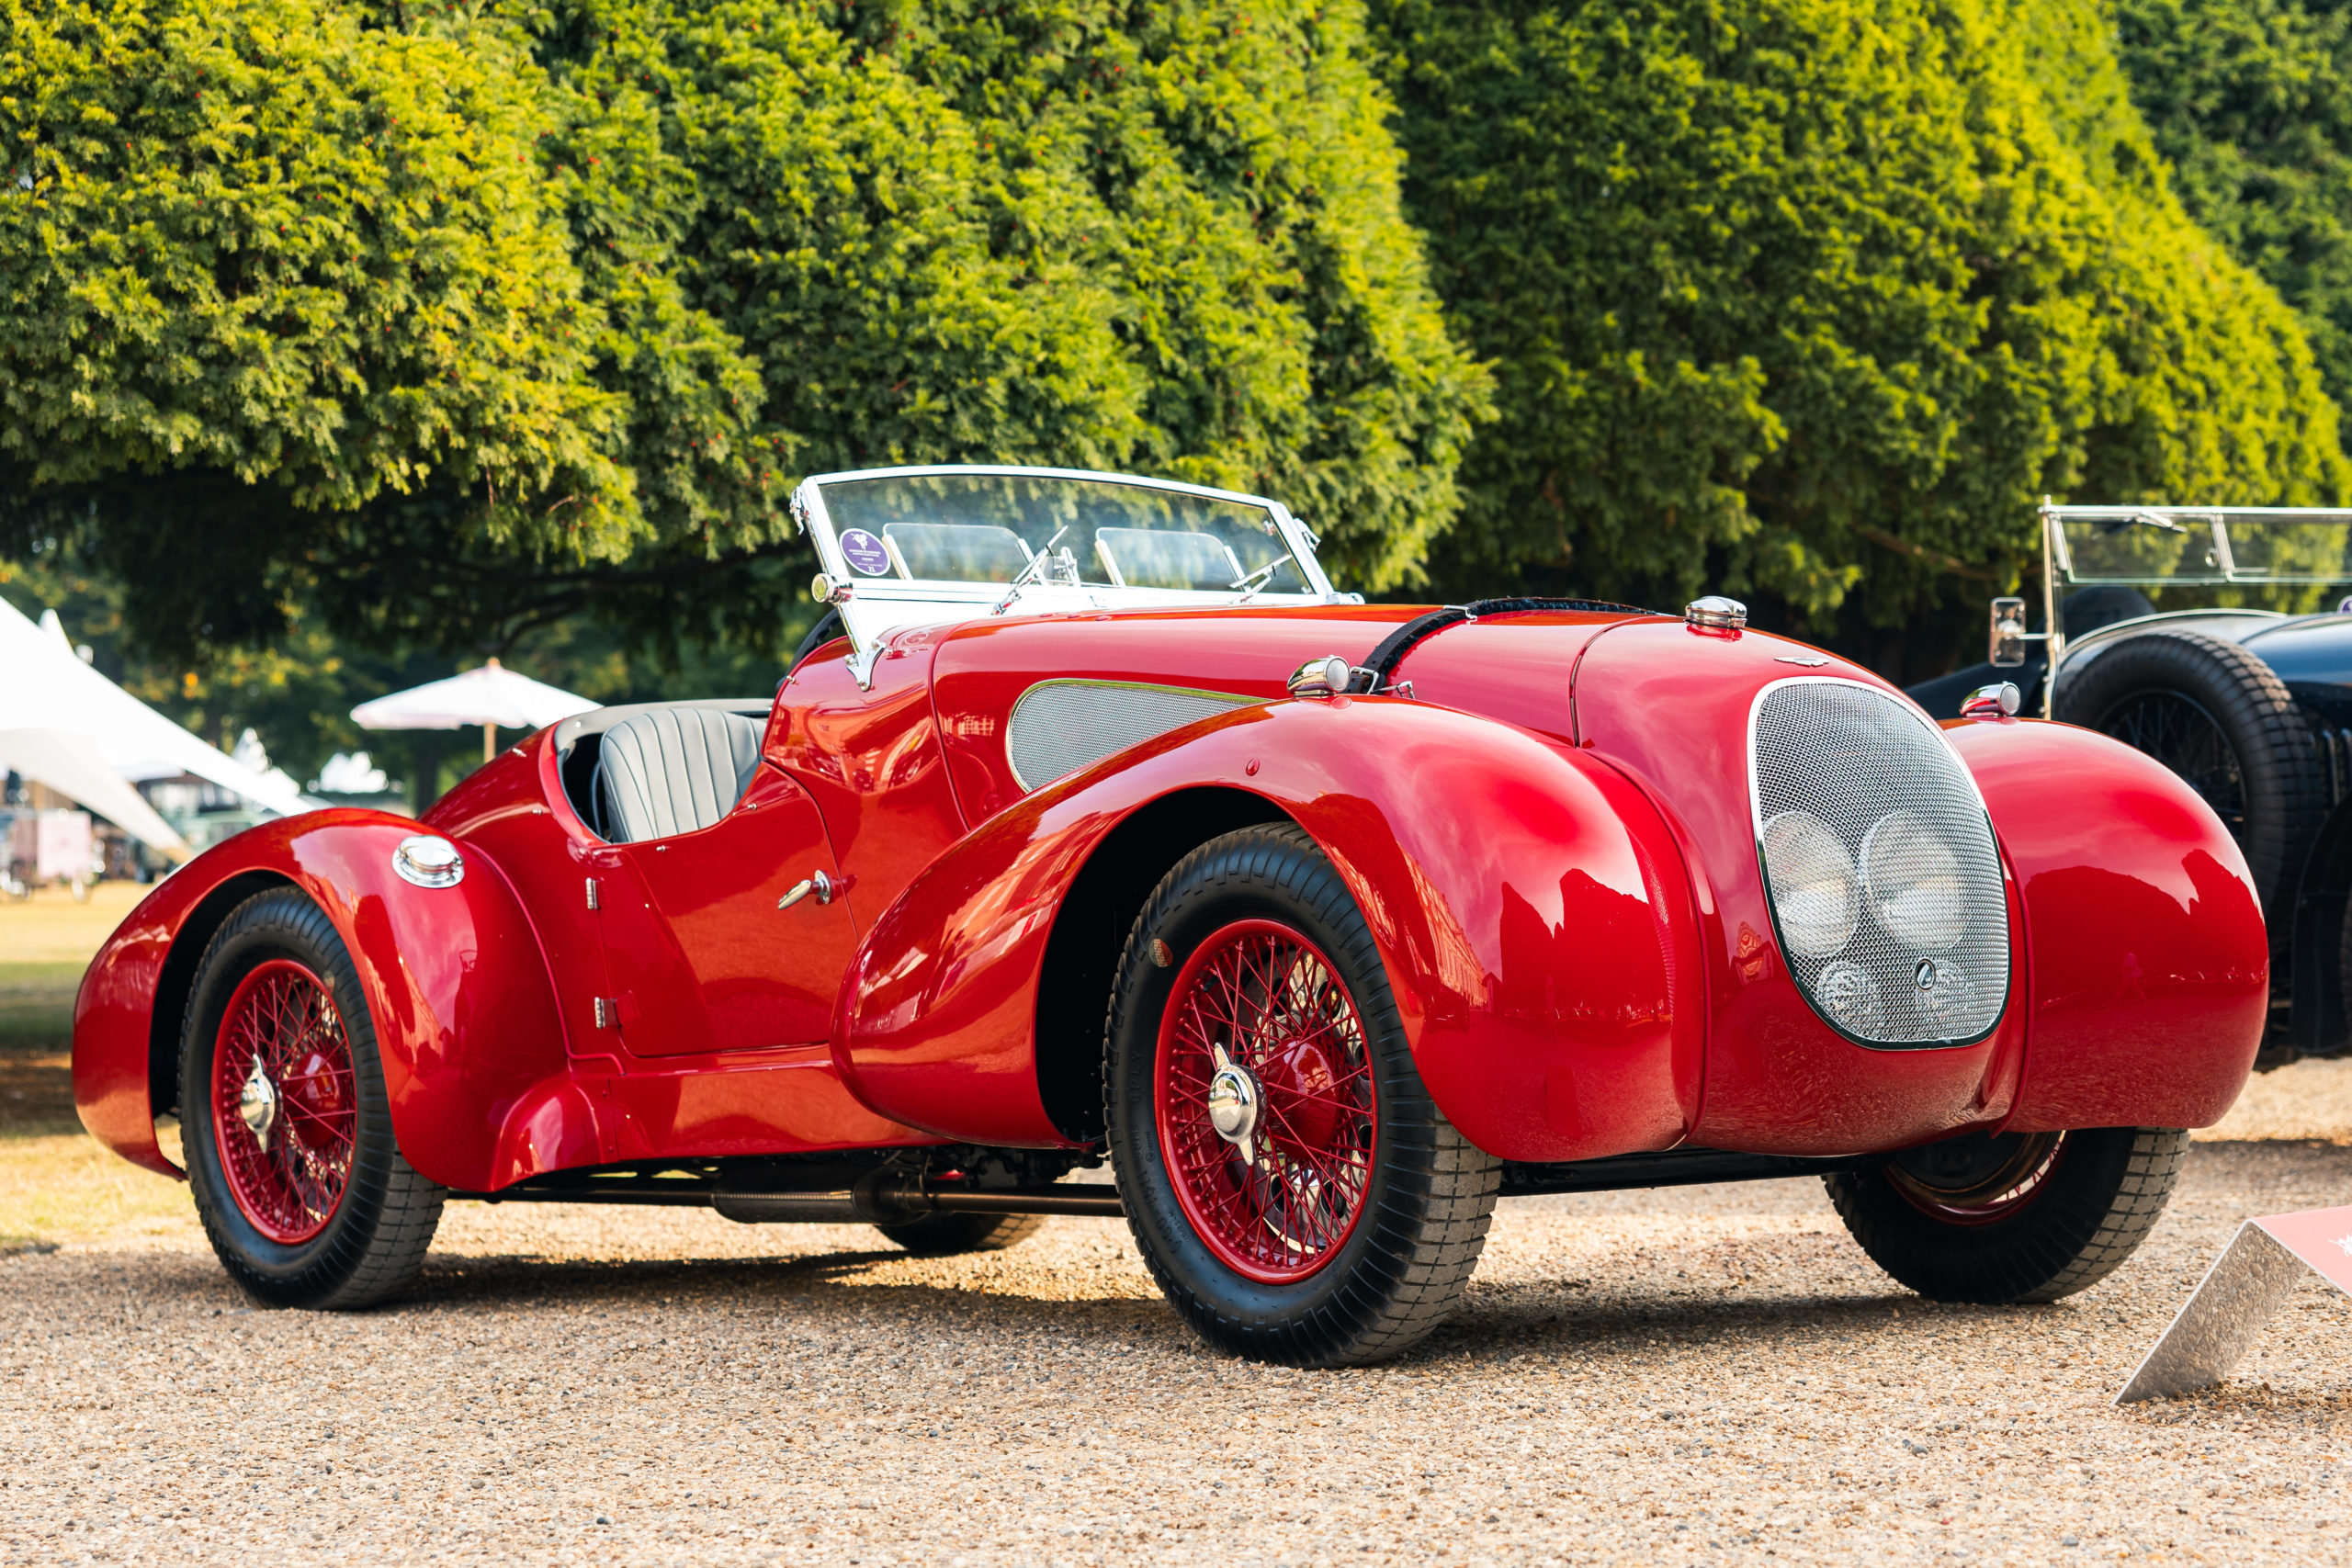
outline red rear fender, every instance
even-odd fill
[[[420,888],[393,872],[391,852],[420,824],[388,813],[336,809],[272,822],[228,840],[175,874],[135,909],[92,963],[77,1000],[74,1055],[77,1107],[93,1135],[136,1163],[177,1175],[157,1147],[152,1122],[175,1085],[181,1019],[204,945],[234,905],[274,886],[298,886],[327,914],[353,958],[379,1046],[396,1134],[404,1156],[432,1180],[470,1190],[492,1186],[501,1123],[537,1081],[565,1070],[565,1048],[547,969],[530,924],[499,867],[476,846],[466,846],[466,875],[455,888]]]
[[[1151,884],[1220,823],[1287,817],[1306,828],[1333,862],[1370,922],[1422,1076],[1448,1116],[1478,1145],[1514,1159],[1563,1159],[1669,1145],[1695,1114],[1700,1071],[1699,961],[1686,882],[1664,824],[1645,799],[1611,770],[1516,728],[1422,702],[1363,698],[1250,706],[1180,729],[1012,805],[938,859],[878,920],[854,961],[835,1028],[835,1062],[876,1111],[950,1137],[1019,1145],[1088,1141],[1087,1089],[1041,1082],[1037,1020],[1068,1016],[1075,1040],[1055,1040],[1041,1060],[1058,1074],[1086,1072],[1099,1046],[1109,964]],[[1129,892],[1116,908],[1070,903],[1072,887],[1091,872]],[[1041,985],[1084,990],[1065,1014],[1040,1003]],[[1144,863],[1103,873],[1105,852]],[[1130,821],[1170,830],[1113,835]]]

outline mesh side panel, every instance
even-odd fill
[[[1129,747],[1190,723],[1260,699],[1126,683],[1056,681],[1033,685],[1018,699],[1010,716],[1006,739],[1008,761],[1023,789],[1031,791]]]
[[[1996,1022],[2007,998],[2010,947],[1999,861],[1988,821],[1960,760],[1937,732],[1893,694],[1838,682],[1793,681],[1767,691],[1754,716],[1754,773],[1759,829],[1788,813],[1805,813],[1842,844],[1853,868],[1859,896],[1850,935],[1833,952],[1820,953],[1836,936],[1792,942],[1790,921],[1802,918],[1801,890],[1775,886],[1770,857],[1759,852],[1786,961],[1815,1011],[1844,1034],[1867,1043],[1898,1046],[1943,1044],[1980,1038]],[[1818,867],[1825,856],[1816,853],[1801,863]],[[1800,838],[1792,818],[1782,837]]]

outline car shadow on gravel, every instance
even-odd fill
[[[910,1254],[893,1247],[767,1258],[581,1259],[516,1254],[429,1257],[417,1280],[396,1305],[572,1306],[591,1300],[634,1305],[689,1297],[701,1305],[724,1300],[786,1299],[827,1305],[893,1303],[917,1310],[926,1302],[968,1308],[977,1303],[1001,1304],[1012,1311],[1051,1310],[1116,1314],[1125,1325],[1139,1307],[1174,1319],[1157,1293],[1077,1298],[1035,1294],[994,1277],[965,1285],[874,1279],[874,1266],[915,1261]]]
[[[591,1296],[623,1298],[692,1290],[707,1295],[744,1292],[772,1293],[780,1289],[807,1291],[878,1263],[906,1258],[901,1250],[887,1248],[814,1255],[764,1258],[582,1259],[549,1258],[526,1254],[429,1256],[416,1282],[401,1298],[406,1304],[486,1303],[515,1306],[574,1302]]]
[[[1524,1286],[1476,1292],[1470,1303],[1416,1353],[1424,1356],[1509,1356],[1575,1350],[1583,1354],[1649,1356],[1664,1344],[1738,1346],[1770,1341],[1813,1352],[1851,1347],[1860,1355],[1872,1343],[1915,1345],[1920,1328],[2014,1322],[2017,1314],[2052,1311],[2048,1307],[1993,1308],[1939,1304],[1911,1296],[1885,1294],[1814,1294],[1701,1299],[1665,1293],[1650,1297],[1622,1292],[1593,1297],[1553,1287]]]
[[[1032,1293],[999,1278],[964,1285],[876,1280],[868,1271],[876,1264],[908,1261],[906,1252],[886,1248],[764,1258],[587,1259],[499,1255],[435,1258],[397,1306],[525,1309],[599,1303],[630,1307],[761,1302],[831,1314],[844,1306],[886,1307],[912,1316],[981,1309],[1071,1337],[1127,1338],[1147,1322],[1191,1343],[1173,1312],[1156,1293],[1074,1299]],[[1891,1344],[1928,1321],[1963,1323],[2025,1309],[1946,1308],[1905,1296],[1826,1294],[1711,1300],[1613,1292],[1596,1300],[1554,1283],[1476,1286],[1466,1305],[1429,1340],[1404,1354],[1397,1363],[1557,1354],[1649,1356],[1660,1346],[1774,1340],[1817,1350],[1883,1338]]]

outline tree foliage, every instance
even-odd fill
[[[2114,0],[2120,61],[2129,75],[2131,96],[2174,175],[2174,185],[2188,212],[2301,313],[2329,389],[2339,402],[2352,396],[2352,7],[2324,0]]]
[[[1324,529],[1340,569],[1375,587],[1408,574],[1455,509],[1454,462],[1484,396],[1480,373],[1448,338],[1396,195],[1396,160],[1351,6],[817,4],[805,0],[582,0],[448,8],[313,0],[0,0],[0,165],[14,171],[0,212],[0,498],[12,555],[62,538],[123,580],[130,627],[170,658],[283,636],[307,607],[346,637],[493,648],[584,609],[651,639],[684,635],[774,647],[800,565],[779,502],[797,473],[895,461],[1010,460],[1144,468],[1283,494]]]
[[[1608,0],[1608,4],[1386,0],[1375,8],[1408,158],[1408,209],[1432,235],[1438,279],[1458,326],[1497,369],[1500,419],[1475,440],[1462,477],[1467,502],[1440,580],[1463,591],[1515,581],[1665,598],[1709,583],[1768,596],[1813,630],[1899,627],[1939,604],[1969,606],[2027,563],[2039,494],[2281,502],[2333,500],[2346,486],[2333,405],[2319,394],[2308,344],[2278,300],[2195,229],[2168,193],[2142,130],[2065,120],[2037,72],[2120,82],[2067,0]]]

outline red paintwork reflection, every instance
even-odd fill
[[[873,690],[862,691],[831,649],[813,655],[785,682],[763,740],[763,755],[808,790],[820,810],[840,870],[852,880],[846,906],[864,930],[934,857],[963,836],[965,829],[944,767],[929,689],[933,633],[919,630],[895,635],[875,664]]]
[[[817,807],[804,789],[774,767],[763,766],[733,812],[709,829],[661,840],[616,847],[598,859],[609,870],[599,913],[623,1045],[635,1056],[665,1056],[826,1043],[834,998],[857,938],[847,900],[804,897],[788,909],[778,908],[783,896],[803,880],[839,874]]]
[[[1397,679],[1411,682],[1416,698],[1486,715],[1549,735],[1571,739],[1571,683],[1577,663],[1596,636],[1626,620],[1621,615],[1563,612],[1531,612],[1479,618],[1476,622],[1452,626],[1415,646],[1397,671]]]
[[[1203,782],[1248,790],[1277,802],[1326,848],[1363,909],[1385,962],[1419,1069],[1440,1104],[1475,1144],[1508,1157],[1550,1159],[1666,1146],[1680,1134],[1697,1090],[1696,964],[1673,929],[1690,918],[1669,876],[1674,851],[1655,814],[1610,771],[1532,735],[1425,704],[1377,698],[1269,705],[1207,719],[1031,796],[998,815],[918,879],[865,942],[836,1027],[837,1052],[867,1104],[942,1134],[1041,1144],[1062,1142],[1040,1104],[1033,1062],[1037,968],[1058,902],[1087,856],[1118,821],[1145,802]]]
[[[423,890],[402,881],[391,871],[391,851],[419,825],[387,813],[334,809],[272,822],[245,832],[198,857],[140,907],[101,953],[85,980],[76,1024],[76,1099],[94,1134],[134,1158],[153,1153],[152,1109],[147,1104],[148,1029],[129,1027],[114,997],[126,974],[147,979],[139,1012],[151,1011],[153,992],[145,961],[155,953],[157,927],[175,931],[192,906],[232,877],[254,873],[300,887],[322,907],[352,953],[375,1028],[396,1134],[410,1163],[433,1180],[469,1188],[486,1179],[494,1132],[507,1109],[539,1077],[562,1066],[561,1043],[535,939],[511,891],[484,856],[456,888]]]
[[[2245,1085],[2267,1013],[2267,932],[2242,855],[2218,819],[2178,778],[2148,757],[2096,732],[2041,721],[1954,721],[1945,730],[1975,773],[2022,891],[2030,956],[2031,1022],[2022,1086],[2007,1128],[2024,1132],[2115,1125],[2199,1127],[2220,1120]]]
[[[167,1026],[175,1041],[177,1019],[157,1021],[153,1001],[175,933],[210,886],[203,878],[190,878],[194,864],[161,884],[137,905],[90,964],[77,992],[74,1030],[73,1070],[77,1113],[85,1128],[102,1144],[141,1168],[177,1178],[185,1174],[162,1153],[155,1136],[150,1094],[151,1050],[174,1050],[173,1042],[156,1038]],[[173,1055],[169,1070],[176,1076],[178,1059]]]

